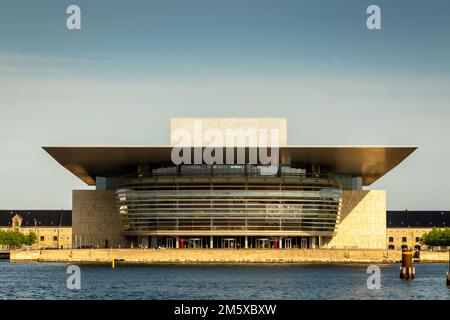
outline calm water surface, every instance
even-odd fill
[[[368,290],[367,283],[366,265],[270,265],[190,266],[186,265],[172,266],[117,266],[115,270],[105,266],[93,266],[81,265],[81,290],[69,290],[66,286],[67,276],[67,264],[46,263],[31,263],[23,264],[0,261],[0,299],[445,299],[450,300],[450,288],[445,285],[445,273],[448,268],[448,264],[415,264],[417,278],[411,281],[403,281],[399,279],[399,264],[381,266],[381,290]]]

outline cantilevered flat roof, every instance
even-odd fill
[[[328,166],[335,174],[345,174],[362,177],[364,187],[370,185],[398,165],[415,150],[417,146],[282,146],[280,150],[281,164],[318,164]],[[117,175],[129,172],[128,170],[134,166],[146,164],[171,164],[171,146],[46,146],[42,148],[51,155],[56,161],[83,181],[89,185],[95,185],[96,176],[102,176]]]

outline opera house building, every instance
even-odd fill
[[[370,186],[398,165],[415,150],[416,146],[307,146],[287,145],[286,120],[281,118],[179,118],[171,120],[171,144],[163,146],[53,146],[43,147],[58,163],[93,188],[73,191],[72,206],[73,245],[77,247],[123,247],[200,248],[269,248],[278,249],[301,248],[386,248],[386,192],[382,190],[371,190]],[[227,135],[234,131],[244,136],[239,145],[230,140],[215,142],[213,151],[207,149],[212,135]],[[250,135],[264,130],[277,134],[255,142]],[[180,144],[179,140],[191,134],[198,140],[191,143],[189,139]],[[173,151],[182,145],[181,153]],[[268,153],[273,161],[267,163]],[[213,160],[204,157],[207,152]]]

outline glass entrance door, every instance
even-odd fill
[[[200,238],[190,238],[189,241],[189,248],[200,248],[202,247],[202,243]]]
[[[284,248],[291,249],[292,247],[292,239],[290,238],[285,238],[284,241],[284,246],[283,246]]]
[[[301,248],[306,248],[308,247],[308,243],[307,238],[303,237],[301,239]]]
[[[269,245],[270,243],[268,238],[258,238],[257,241],[257,248],[265,248],[269,247]]]
[[[166,240],[166,248],[173,248],[174,246],[174,239],[170,237],[169,236]]]
[[[235,243],[236,243],[234,238],[224,238],[223,241],[223,248],[235,248]]]

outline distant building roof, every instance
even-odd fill
[[[439,228],[450,227],[450,211],[387,211],[387,228]]]
[[[12,218],[17,214],[23,219],[21,227],[35,227],[35,219],[36,221],[36,226],[41,227],[56,227],[54,226],[70,227],[72,224],[72,210],[0,210],[0,227],[10,227],[12,223]]]

